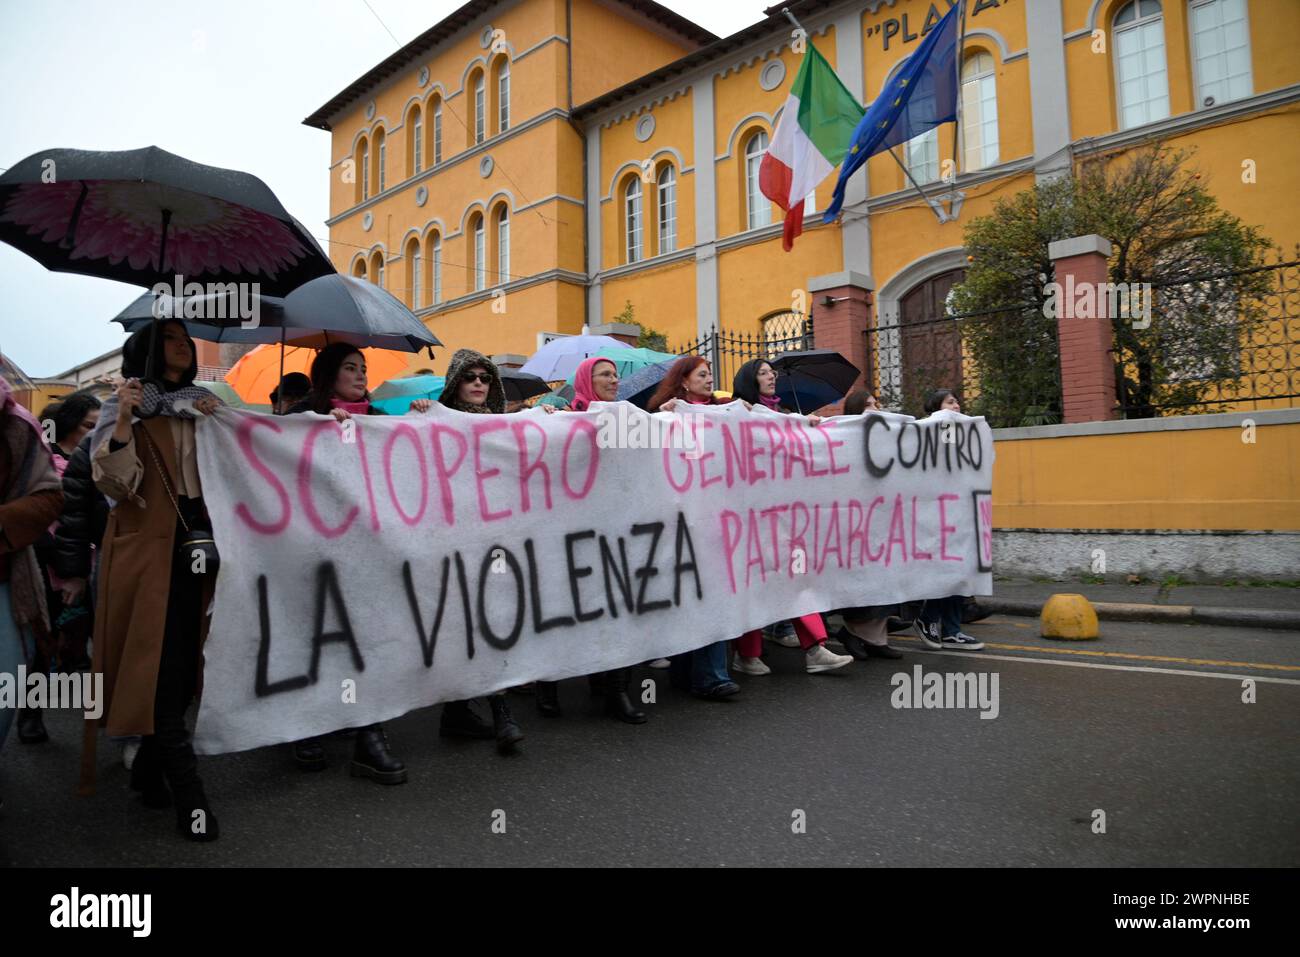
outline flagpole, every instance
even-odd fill
[[[955,67],[957,75],[957,96],[953,146],[954,152],[954,173],[953,186],[955,190],[955,180],[961,169],[961,160],[960,131],[963,113],[963,105],[964,93],[962,81],[962,52],[966,27],[966,13],[965,4],[966,0],[957,0],[960,8],[958,13],[960,24]]]
[[[938,204],[928,196],[892,148],[886,150],[900,167],[911,184],[936,215],[941,223],[946,222],[946,214]]]
[[[781,11],[790,21],[797,30],[807,35],[807,32],[800,23],[790,11],[788,7],[783,7]]]

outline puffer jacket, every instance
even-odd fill
[[[92,546],[100,547],[109,515],[109,503],[93,482],[90,455],[90,438],[89,434],[81,442],[69,460],[62,479],[64,505],[54,537],[52,569],[61,579],[88,578],[92,567]]]

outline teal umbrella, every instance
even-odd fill
[[[644,368],[680,358],[679,356],[650,349],[649,348],[607,348],[592,354],[592,358],[605,358],[613,362],[620,379],[624,379]],[[568,383],[573,384],[576,371],[568,377]]]
[[[427,374],[387,380],[371,393],[371,404],[389,414],[400,415],[408,411],[413,401],[420,398],[436,400],[445,386],[445,377]]]

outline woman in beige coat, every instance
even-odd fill
[[[197,763],[185,724],[185,712],[199,690],[202,664],[201,650],[215,575],[194,549],[178,550],[187,530],[211,529],[202,501],[197,464],[193,410],[206,414],[220,403],[211,393],[192,385],[197,369],[195,347],[181,322],[169,321],[136,332],[123,347],[123,382],[103,410],[91,448],[95,484],[113,502],[103,542],[94,628],[94,671],[105,674],[103,724],[111,736],[145,736],[132,768],[131,783],[149,807],[175,806],[178,828],[188,840],[211,841],[218,837],[218,827],[197,772]],[[82,771],[83,791],[93,790],[96,722],[88,721]]]

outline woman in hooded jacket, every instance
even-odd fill
[[[569,409],[573,412],[585,412],[593,402],[617,402],[619,380],[616,366],[611,359],[590,356],[580,364],[574,375],[574,398]],[[621,668],[589,676],[589,682],[593,695],[604,695],[606,713],[626,723],[635,724],[646,723],[647,714],[634,706],[628,693],[629,669]],[[558,681],[536,681],[535,686],[538,711],[545,717],[558,717],[562,714],[558,697]]]
[[[782,405],[776,393],[776,371],[768,360],[759,358],[745,363],[737,372],[733,381],[733,395],[756,406],[781,414],[795,414]],[[811,674],[827,672],[846,666],[854,660],[851,656],[834,654],[826,648],[827,632],[821,614],[813,613],[793,620],[794,629],[799,645],[805,651],[805,671]],[[743,674],[758,676],[770,674],[771,669],[761,660],[763,629],[753,629],[736,640],[735,645],[737,655],[733,668]],[[805,418],[815,427],[822,421],[818,416],[810,415]]]
[[[339,423],[358,415],[382,415],[386,413],[371,404],[364,354],[355,346],[342,342],[330,344],[319,351],[310,368],[311,389],[306,398],[289,408],[286,414],[310,412],[333,416]],[[355,729],[353,757],[350,766],[350,774],[355,777],[365,777],[382,784],[394,785],[407,781],[407,771],[403,762],[391,753],[387,734],[382,724],[377,723]],[[293,761],[304,771],[323,770],[329,762],[320,736],[293,742]],[[421,413],[432,407],[429,399],[417,399],[411,405],[412,412]]]
[[[197,762],[185,723],[185,712],[201,687],[202,648],[216,572],[191,557],[200,547],[186,541],[210,536],[197,463],[194,412],[209,414],[221,404],[219,398],[193,384],[197,370],[195,345],[181,322],[158,322],[133,334],[123,346],[122,373],[126,377],[103,408],[91,444],[92,473],[97,486],[112,502],[100,557],[94,628],[93,671],[104,675],[104,700],[102,721],[87,720],[82,772],[82,793],[93,791],[97,725],[102,722],[111,737],[144,736],[131,770],[131,784],[149,807],[175,806],[177,827],[189,841],[215,841],[220,832],[197,771]]]

